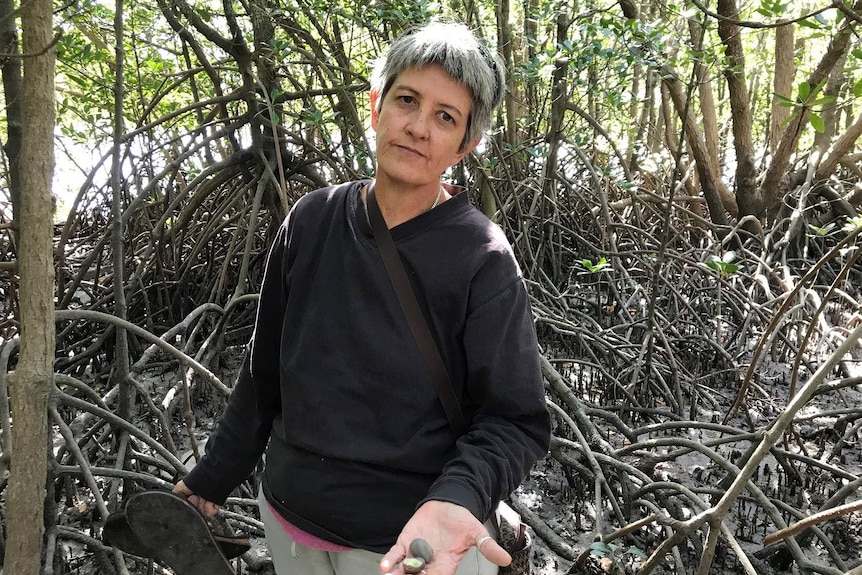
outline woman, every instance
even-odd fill
[[[230,401],[200,463],[174,489],[210,516],[266,453],[260,496],[261,515],[277,572],[281,575],[400,573],[412,539],[423,538],[433,547],[434,557],[425,570],[428,575],[492,573],[511,558],[489,535],[488,520],[497,503],[518,486],[535,460],[546,452],[550,435],[534,327],[523,278],[502,231],[468,203],[467,193],[441,182],[442,174],[476,147],[504,93],[502,64],[463,25],[433,23],[397,39],[375,69],[371,88],[372,125],[376,133],[376,178],[318,189],[298,201],[282,225],[268,258],[253,337]],[[370,228],[365,201],[372,190],[427,318],[470,428],[460,438],[452,430],[393,289]]]

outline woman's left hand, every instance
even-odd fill
[[[414,514],[404,527],[395,544],[383,558],[380,563],[381,572],[385,574],[402,575],[404,571],[401,565],[402,560],[409,555],[409,545],[415,539],[420,538],[428,542],[433,550],[433,558],[424,568],[425,575],[454,575],[463,557],[471,547],[478,546],[481,554],[491,562],[499,566],[507,566],[511,561],[511,556],[489,534],[484,525],[465,508],[452,503],[440,501],[429,501],[422,505]]]

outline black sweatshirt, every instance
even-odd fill
[[[334,543],[386,553],[417,507],[429,499],[460,504],[484,522],[498,502],[518,486],[535,460],[547,451],[550,434],[536,339],[525,283],[503,232],[470,204],[465,192],[390,230],[429,322],[470,426],[468,433],[458,439],[451,429],[430,376],[401,309],[375,243],[360,196],[361,181],[314,191],[299,200],[283,223],[269,255],[254,331],[238,381],[204,457],[185,480],[190,490],[218,504],[249,475],[266,449],[263,488],[267,499],[291,524]]]

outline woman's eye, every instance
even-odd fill
[[[413,96],[407,95],[403,95],[398,98],[404,103],[407,104],[412,104],[415,100]]]
[[[445,112],[441,112],[441,118],[442,118],[444,122],[450,123],[454,123],[454,118],[449,114]]]

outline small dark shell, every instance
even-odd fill
[[[425,562],[423,558],[419,557],[407,557],[402,561],[402,565],[404,570],[406,574],[411,575],[420,573],[425,567]]]
[[[411,555],[415,557],[421,557],[426,563],[430,563],[433,558],[433,551],[431,546],[424,539],[418,538],[412,541],[409,548]]]

